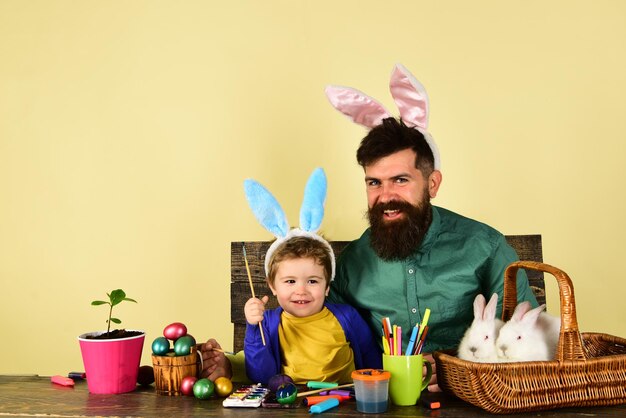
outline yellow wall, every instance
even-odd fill
[[[0,373],[58,374],[83,369],[76,335],[105,327],[106,307],[90,307],[91,300],[105,297],[105,292],[120,287],[140,302],[115,308],[125,327],[147,330],[143,364],[149,364],[149,344],[169,322],[182,321],[199,341],[216,336],[228,349],[233,344],[229,313],[229,245],[232,240],[266,240],[271,236],[255,222],[242,193],[242,180],[253,176],[273,191],[295,224],[304,183],[314,167],[324,166],[330,182],[324,231],[331,239],[355,239],[365,227],[362,173],[353,158],[362,131],[329,106],[322,90],[328,83],[356,86],[395,110],[386,84],[394,62],[403,62],[427,88],[431,102],[430,130],[441,148],[444,182],[435,203],[485,222],[508,234],[542,233],[545,261],[566,270],[574,280],[580,329],[626,336],[622,238],[626,231],[624,101],[626,94],[626,3],[621,1],[390,1],[366,0],[166,1],[0,0],[0,255],[2,354]],[[550,286],[549,307],[559,306],[556,290]]]

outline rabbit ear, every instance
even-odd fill
[[[429,110],[429,101],[427,93],[422,84],[402,65],[397,63],[392,72],[390,82],[390,92],[399,110],[402,119],[406,125],[414,127],[423,134],[433,153],[435,169],[439,170],[441,166],[439,150],[434,140],[427,130],[428,126]]]
[[[479,319],[483,318],[483,315],[485,308],[486,301],[484,296],[481,294],[479,294],[475,297],[473,305],[474,311],[474,318]]]
[[[251,209],[259,223],[266,229],[278,238],[285,237],[289,231],[289,226],[284,212],[279,203],[269,191],[256,181],[247,178],[244,182],[245,194]]]
[[[524,315],[522,319],[523,324],[524,323],[531,324],[535,324],[539,316],[545,309],[546,306],[547,305],[543,304],[538,307],[528,311]]]
[[[359,91],[348,87],[336,86],[326,86],[325,92],[331,104],[338,110],[349,117],[355,123],[368,127],[370,129],[381,124],[383,119],[391,117],[389,113],[379,102]]]
[[[402,64],[396,64],[392,73],[390,81],[390,92],[400,112],[402,120],[409,126],[415,126],[426,130],[428,126],[429,106],[428,96],[424,87]]]
[[[511,317],[511,320],[521,321],[525,314],[531,309],[531,305],[529,301],[525,301],[520,303],[515,307],[515,308],[513,313]]]
[[[324,206],[327,188],[327,180],[323,169],[317,167],[313,172],[309,178],[305,188],[303,201],[300,213],[300,229],[309,232],[316,232],[319,228],[323,219],[324,213]]]
[[[496,310],[498,301],[498,294],[494,293],[491,297],[484,311],[483,318],[485,320],[491,319],[495,319]]]

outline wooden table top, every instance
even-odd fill
[[[0,417],[7,416],[33,417],[38,416],[61,417],[115,416],[134,417],[164,417],[168,416],[201,417],[275,417],[311,416],[306,406],[290,409],[258,408],[223,408],[221,398],[202,400],[185,396],[165,396],[156,394],[153,386],[139,387],[136,391],[124,394],[110,395],[89,394],[86,381],[78,381],[74,387],[65,387],[51,383],[49,377],[29,376],[0,376]],[[390,406],[387,412],[381,415],[388,417],[417,417],[462,418],[483,417],[490,414],[477,407],[445,394],[425,394],[423,396],[443,403],[440,409],[430,410],[420,405],[407,407]],[[531,413],[515,414],[514,417],[626,417],[626,405],[616,406],[584,408],[569,408]],[[359,417],[378,415],[358,413],[355,401],[349,401],[323,413],[324,416]]]

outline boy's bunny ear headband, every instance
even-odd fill
[[[390,92],[400,112],[402,121],[408,126],[413,127],[423,134],[432,151],[434,158],[434,168],[439,171],[441,165],[439,151],[433,138],[427,130],[428,124],[429,103],[426,91],[420,82],[401,64],[396,64],[392,72],[390,82]],[[338,110],[349,117],[353,122],[371,129],[381,124],[384,119],[392,116],[378,101],[353,88],[332,85],[326,87],[325,92],[332,105]]]
[[[256,218],[260,224],[277,238],[267,251],[265,259],[265,270],[267,275],[269,269],[269,262],[274,251],[283,243],[291,238],[298,236],[306,236],[322,242],[327,248],[331,257],[331,282],[335,277],[335,257],[331,246],[326,240],[316,233],[319,229],[324,215],[324,206],[327,188],[327,182],[325,174],[321,168],[316,168],[309,178],[305,188],[303,201],[300,212],[300,228],[290,229],[287,219],[282,208],[272,194],[258,182],[248,179],[244,181],[244,188],[247,200]]]

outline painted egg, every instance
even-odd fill
[[[155,380],[153,367],[148,365],[143,365],[138,369],[137,383],[143,386],[147,386],[152,384]]]
[[[231,380],[226,377],[219,377],[214,381],[215,387],[215,391],[218,396],[225,397],[231,394],[233,390],[233,385]]]
[[[276,392],[276,398],[279,404],[289,404],[294,403],[297,397],[297,390],[296,386],[292,383],[288,383],[279,387]]]
[[[170,348],[170,344],[169,340],[164,337],[158,337],[153,341],[152,346],[152,351],[155,355],[159,356],[166,355],[168,352]]]
[[[195,339],[190,335],[186,335],[179,338],[175,341],[174,346],[174,351],[177,356],[182,356],[191,354],[191,349],[196,343]]]
[[[194,392],[193,387],[195,383],[196,383],[198,379],[194,376],[187,376],[182,379],[181,384],[180,390],[183,395],[190,396],[194,396]]]
[[[164,328],[163,333],[164,337],[170,340],[176,340],[181,337],[187,334],[187,327],[183,324],[179,322],[174,322]]]
[[[272,393],[276,393],[279,387],[286,384],[290,383],[294,383],[293,379],[288,375],[284,374],[278,374],[273,376],[269,379],[267,387]]]
[[[195,397],[199,399],[208,399],[213,394],[214,390],[214,383],[206,377],[201,379],[197,380],[193,386],[193,392]]]

